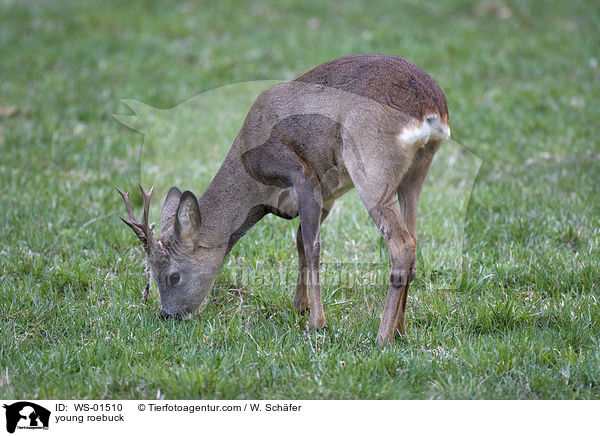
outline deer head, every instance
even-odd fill
[[[153,233],[153,227],[148,222],[148,214],[153,188],[147,194],[140,185],[140,192],[144,201],[142,223],[137,222],[132,211],[128,193],[124,192],[117,188],[124,201],[128,215],[128,219],[121,218],[134,232],[142,242],[147,258],[147,262],[153,277],[159,288],[163,316],[181,318],[199,313],[204,306],[205,300],[211,289],[225,254],[223,250],[218,248],[213,249],[202,244],[200,236],[201,216],[197,198],[191,191],[181,192],[176,186],[170,189],[165,200],[161,214],[161,234],[157,239]]]

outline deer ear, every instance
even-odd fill
[[[161,234],[164,234],[173,230],[173,226],[180,201],[182,193],[177,187],[172,187],[169,191],[167,195],[164,203],[162,208],[161,217]]]
[[[189,191],[184,191],[181,197],[177,211],[174,224],[176,235],[181,238],[187,238],[191,237],[199,230],[201,223],[201,219],[198,201],[194,194]]]

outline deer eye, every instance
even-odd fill
[[[179,273],[174,273],[169,276],[169,283],[173,286],[177,285],[180,281],[181,280],[180,275]]]

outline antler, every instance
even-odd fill
[[[121,217],[121,220],[131,228],[142,242],[147,250],[154,242],[154,238],[152,228],[148,222],[149,207],[154,187],[147,193],[143,190],[142,186],[138,184],[142,196],[144,201],[143,212],[143,218],[142,223],[137,222],[133,213],[129,198],[128,192],[124,192],[118,188],[116,188],[123,199],[126,207],[129,219],[127,220]]]

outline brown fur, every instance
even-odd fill
[[[406,113],[413,118],[422,119],[428,113],[437,113],[442,115],[442,121],[447,124],[448,118],[447,104],[444,94],[434,80],[413,63],[404,57],[380,55],[353,55],[332,60],[314,68],[295,80],[318,84],[341,89],[358,94]]]

